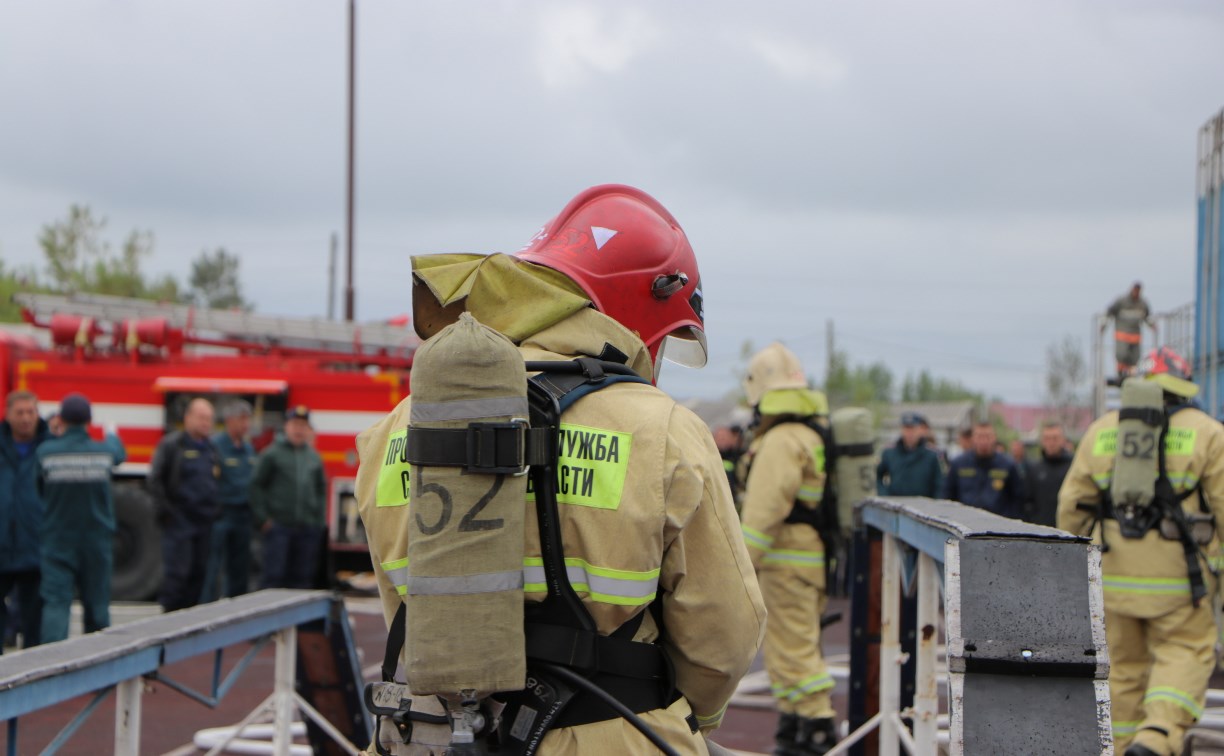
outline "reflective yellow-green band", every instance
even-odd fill
[[[1113,576],[1105,575],[1103,579],[1103,589],[1107,592],[1125,593],[1151,595],[1189,594],[1190,584],[1188,578],[1152,578],[1129,576]]]
[[[713,715],[707,716],[696,715],[697,722],[699,728],[705,728],[715,726],[719,724],[725,715],[728,704],[724,704],[722,708]]]
[[[380,564],[384,572],[395,587],[399,595],[405,595],[407,591],[407,585],[409,577],[409,560],[406,556],[405,558],[382,562]]]
[[[590,598],[599,602],[617,605],[636,606],[648,604],[656,597],[660,569],[641,572],[622,570],[596,566],[578,558],[567,558],[565,562],[568,579],[575,591],[587,593]],[[524,558],[524,590],[529,593],[547,592],[543,559],[538,557]]]
[[[1174,703],[1197,719],[1201,717],[1204,708],[1187,693],[1178,689],[1166,686],[1160,686],[1148,689],[1144,698],[1144,704],[1159,701],[1164,701]]]
[[[771,694],[777,698],[783,698],[789,701],[796,701],[812,694],[833,688],[836,682],[826,673],[809,677],[790,687],[775,684],[771,686]]]
[[[1117,737],[1123,737],[1136,734],[1142,721],[1113,721],[1111,725],[1112,734]]]
[[[746,525],[742,525],[741,528],[746,544],[753,547],[763,550],[768,550],[774,540],[774,538],[765,534]]]
[[[796,498],[801,501],[812,502],[818,502],[822,499],[824,491],[824,487],[808,486],[801,486],[798,491]]]
[[[825,560],[823,551],[788,550],[784,549],[769,549],[763,559],[763,563],[776,563],[799,564],[809,566],[824,566]]]

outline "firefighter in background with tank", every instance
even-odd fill
[[[826,450],[821,434],[811,426],[829,413],[824,394],[811,389],[798,358],[782,344],[774,343],[757,353],[750,362],[744,388],[749,405],[755,408],[759,421],[749,453],[750,460],[742,513],[742,529],[769,613],[765,642],[765,662],[780,715],[776,736],[775,756],[801,756],[824,754],[837,742],[830,696],[834,681],[827,671],[820,644],[820,620],[827,601],[824,544],[815,524],[801,517],[818,513],[826,484]]]
[[[1115,344],[1118,382],[1132,374],[1141,355],[1142,327],[1146,323],[1155,335],[1156,327],[1151,318],[1150,306],[1142,296],[1142,283],[1136,280],[1127,294],[1119,297],[1107,308],[1106,317],[1114,321]],[[1101,328],[1103,334],[1107,324],[1103,322]]]
[[[1224,523],[1224,429],[1191,402],[1197,393],[1187,363],[1169,348],[1152,351],[1140,367],[1140,376],[1160,387],[1158,391],[1136,377],[1124,383],[1122,411],[1111,411],[1094,422],[1084,435],[1058,497],[1058,526],[1075,534],[1090,535],[1102,546],[1102,571],[1115,749],[1129,756],[1180,754],[1185,731],[1202,715],[1209,678],[1215,666],[1217,630],[1213,613],[1214,579],[1203,556],[1219,557],[1219,529]],[[1145,391],[1150,394],[1146,409],[1135,404]]]
[[[108,426],[103,442],[92,441],[88,431],[92,416],[90,403],[82,394],[72,393],[63,398],[59,413],[66,427],[62,436],[46,440],[36,451],[39,468],[39,486],[46,506],[42,531],[42,564],[41,595],[43,604],[41,643],[50,643],[68,638],[70,609],[75,593],[79,594],[83,612],[84,631],[90,633],[110,626],[109,610],[115,524],[111,477],[112,468],[126,460],[126,452],[112,424]]]
[[[438,255],[414,258],[414,322],[421,337],[429,338],[465,311],[510,339],[527,360],[568,360],[584,356],[622,363],[647,381],[611,385],[581,398],[562,416],[563,428],[603,444],[606,454],[570,444],[560,451],[564,469],[585,468],[594,490],[558,496],[566,574],[602,638],[628,626],[627,649],[665,654],[674,673],[663,673],[670,687],[601,669],[594,680],[620,682],[608,689],[681,754],[706,754],[704,735],[718,726],[737,684],[758,651],[766,614],[739,528],[721,459],[705,424],[653,385],[664,358],[700,367],[706,360],[701,285],[694,254],[680,225],[655,199],[632,187],[605,184],[581,193],[517,255]],[[407,557],[410,537],[418,528],[402,476],[409,471],[392,442],[409,423],[412,399],[405,399],[386,419],[360,435],[357,493],[388,623],[415,584]],[[589,694],[579,694],[543,738],[539,754],[657,754],[657,748]],[[531,505],[524,547],[529,646],[532,610],[547,594],[538,572],[542,554]],[[395,754],[442,754],[450,731],[430,735],[430,726],[417,722],[410,745],[382,736]],[[438,633],[461,632],[439,619]],[[413,704],[431,705],[430,697],[420,697]],[[606,450],[615,438],[617,454]]]

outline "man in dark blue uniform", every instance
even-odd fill
[[[45,507],[38,491],[36,448],[49,437],[47,424],[38,417],[37,397],[29,391],[13,391],[6,399],[5,419],[0,425],[0,604],[16,588],[20,630],[25,648],[39,645],[41,617],[39,544]],[[5,638],[8,612],[0,606],[0,638]]]
[[[1023,492],[1019,473],[1012,459],[996,450],[997,435],[990,422],[978,422],[973,426],[970,449],[952,461],[946,478],[944,498],[956,501],[1007,517],[1016,518],[1020,517]]]
[[[79,593],[83,611],[85,632],[93,632],[108,627],[115,524],[111,477],[112,468],[126,460],[125,449],[112,428],[108,428],[104,442],[92,441],[87,429],[92,417],[90,404],[82,394],[72,393],[62,399],[60,415],[66,427],[62,436],[46,440],[36,451],[40,474],[40,486],[46,507],[42,531],[42,571],[41,594],[43,605],[40,641],[47,643],[67,638],[71,603],[75,588]]]
[[[228,597],[240,596],[248,592],[249,574],[251,563],[251,542],[254,532],[252,511],[249,502],[251,481],[256,456],[254,448],[248,437],[252,413],[251,405],[245,401],[235,400],[223,408],[222,413],[225,429],[212,437],[212,442],[218,453],[221,462],[218,483],[218,497],[221,507],[221,514],[213,529],[211,550],[201,603],[217,599],[217,579],[220,574],[224,581],[221,595]]]
[[[183,429],[169,434],[159,443],[153,457],[148,483],[158,509],[159,519],[162,525],[164,577],[158,599],[165,612],[196,606],[201,596],[211,547],[212,526],[220,511],[218,499],[219,456],[210,439],[213,428],[214,411],[211,403],[200,397],[191,401],[184,416]]]

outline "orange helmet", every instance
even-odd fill
[[[1194,398],[1200,389],[1192,382],[1192,372],[1189,363],[1175,351],[1168,347],[1160,347],[1149,352],[1139,364],[1137,372],[1145,378],[1159,384],[1166,391],[1187,398]]]
[[[560,271],[582,288],[597,309],[640,336],[657,368],[660,356],[691,367],[704,366],[707,353],[703,322],[703,294],[695,256],[684,232],[672,215],[656,200],[644,192],[628,186],[611,184],[592,187],[579,194],[516,255],[521,259]]]

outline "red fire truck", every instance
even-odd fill
[[[115,471],[116,532],[113,596],[116,600],[150,598],[161,580],[160,541],[152,503],[143,485],[156,444],[165,433],[181,426],[183,412],[191,398],[208,397],[219,410],[235,399],[247,400],[254,408],[253,429],[258,447],[274,438],[288,405],[309,405],[316,446],[323,459],[328,479],[328,548],[335,569],[368,569],[368,553],[353,494],[357,463],[354,436],[381,418],[407,394],[410,365],[418,340],[410,326],[376,323],[358,324],[315,319],[293,319],[92,295],[65,296],[17,294],[26,320],[50,338],[34,339],[0,331],[0,396],[18,388],[36,392],[43,417],[55,411],[63,395],[78,390],[92,401],[94,434],[99,437],[105,426],[114,423],[127,450],[127,461]]]

